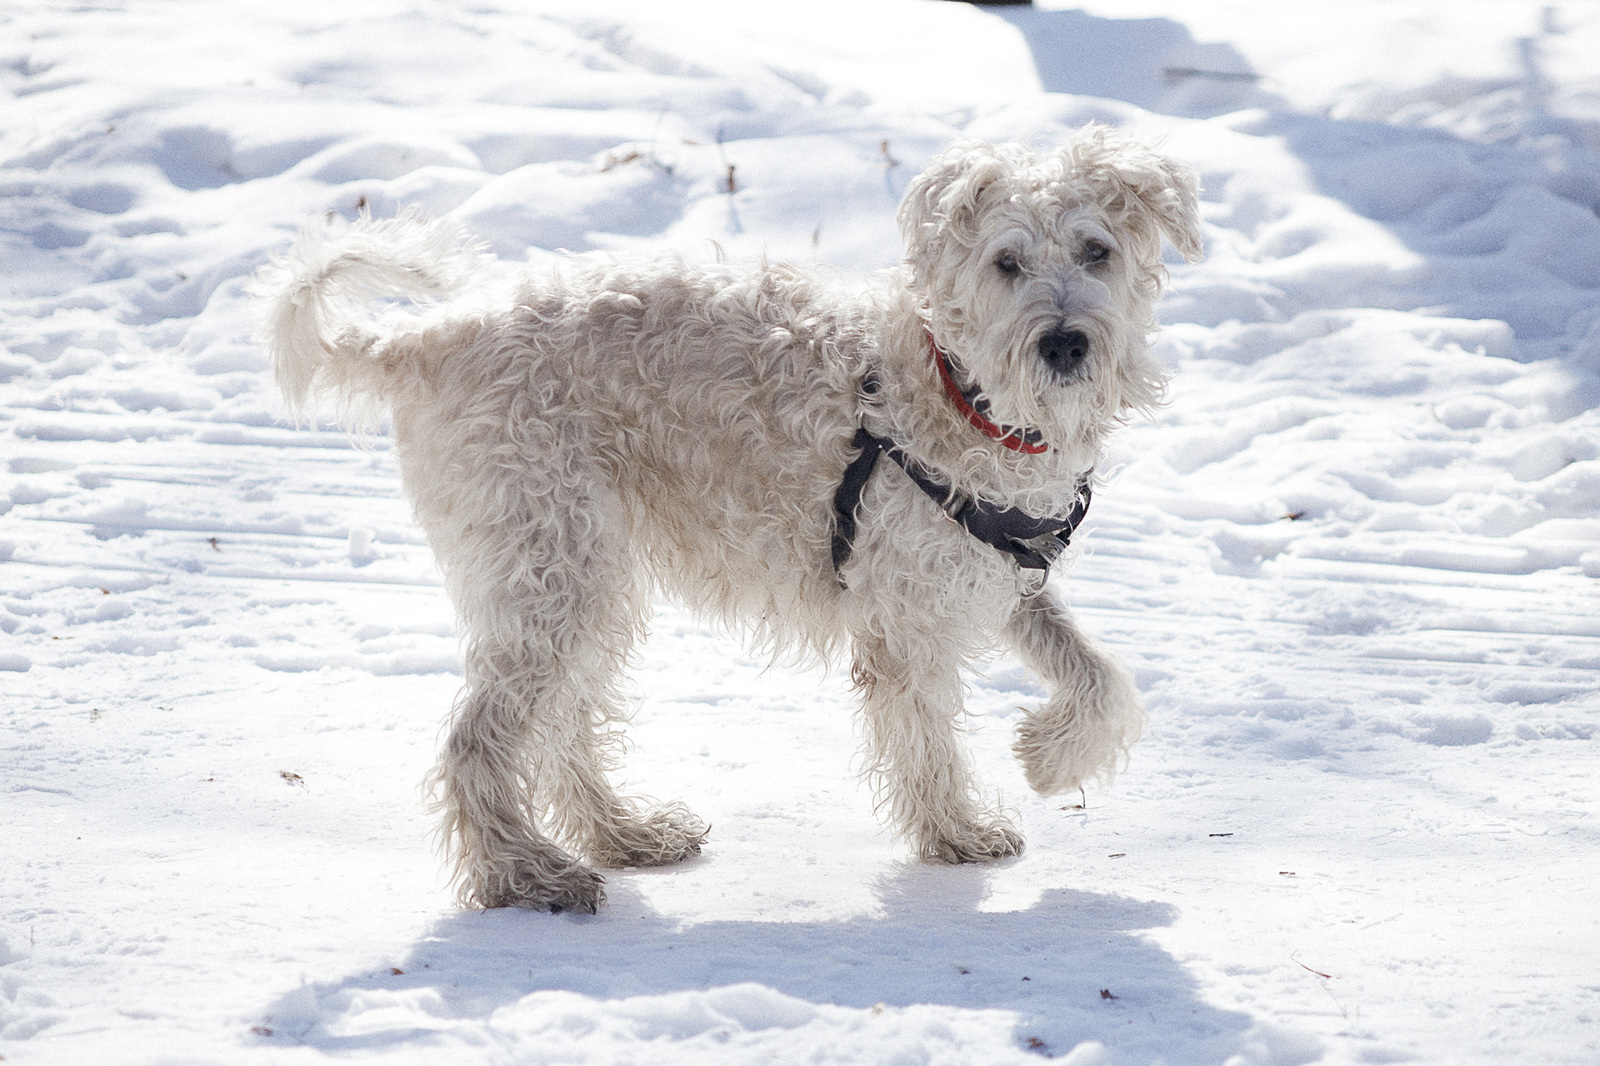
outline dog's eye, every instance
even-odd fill
[[[1020,271],[1020,266],[1015,255],[1009,252],[1003,252],[996,258],[994,265],[999,272],[1007,276],[1016,276]]]
[[[1090,241],[1085,244],[1084,253],[1085,262],[1090,265],[1094,265],[1106,262],[1110,258],[1111,250],[1108,246],[1098,241]]]

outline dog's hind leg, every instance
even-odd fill
[[[520,654],[492,653],[480,646],[469,653],[469,683],[434,775],[456,864],[461,898],[464,904],[486,907],[509,906],[594,912],[604,898],[602,877],[554,842],[557,836],[594,864],[611,867],[654,865],[678,861],[700,850],[706,827],[678,803],[646,809],[639,802],[619,797],[605,774],[618,740],[611,724],[621,717],[616,705],[603,698],[607,682],[561,666],[556,655],[541,663],[519,648]],[[582,656],[581,640],[573,640],[563,650]]]
[[[922,858],[955,863],[985,861],[1021,853],[1023,838],[1000,813],[986,808],[957,725],[963,708],[958,655],[944,654],[936,642],[903,632],[889,635],[856,635],[852,679],[861,694],[870,773],[881,809]]]
[[[451,732],[430,780],[444,818],[441,829],[452,857],[459,900],[463,905],[489,908],[506,906],[594,912],[603,899],[603,878],[553,842],[540,828],[538,806],[533,797],[537,763],[527,749],[529,717],[540,694],[517,689],[515,679],[516,656],[498,657],[480,649],[469,657],[469,683],[456,707]]]
[[[1025,663],[1054,689],[1046,703],[1026,714],[1012,749],[1023,766],[1029,785],[1042,795],[1051,795],[1077,788],[1089,778],[1109,778],[1140,735],[1145,718],[1141,697],[1130,674],[1117,659],[1081,632],[1069,612],[1044,589],[1023,599],[1006,628],[1006,635]]]
[[[613,789],[603,770],[610,761],[611,737],[604,732],[580,733],[549,756],[549,771],[546,776],[551,817],[562,836],[570,840],[596,865],[614,868],[671,864],[700,852],[708,828],[681,803],[652,804],[636,799],[620,797]]]
[[[544,438],[540,446],[431,480],[437,496],[417,496],[418,512],[428,529],[467,637],[466,682],[433,781],[464,904],[594,911],[603,899],[602,878],[573,853],[608,866],[672,862],[698,850],[705,828],[676,805],[651,811],[618,796],[605,775],[624,713],[614,690],[631,647],[639,634],[644,601],[623,544],[622,518],[597,474],[546,425],[530,431]],[[536,455],[561,469],[539,471]]]

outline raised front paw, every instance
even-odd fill
[[[1145,713],[1136,687],[1120,666],[1108,670],[1098,685],[1086,685],[1076,692],[1059,694],[1045,705],[1028,714],[1018,729],[1012,749],[1022,766],[1029,785],[1041,795],[1053,795],[1074,790],[1090,779],[1107,780],[1117,771],[1143,730]]]

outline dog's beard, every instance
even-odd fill
[[[1064,313],[1056,299],[1040,300],[1034,307],[1020,307],[1014,298],[964,310],[954,318],[965,326],[952,331],[956,338],[947,344],[967,378],[962,385],[976,385],[990,404],[989,417],[998,424],[1039,429],[1047,437],[1084,439],[1098,434],[1134,412],[1147,410],[1160,402],[1166,374],[1148,352],[1144,332],[1138,326],[1149,314],[1127,316],[1106,305],[1090,307],[1065,301],[1070,309]],[[1087,340],[1087,355],[1069,366],[1053,365],[1041,354],[1041,342],[1051,335],[1076,331]],[[935,312],[936,337],[939,314]]]

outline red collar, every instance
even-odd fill
[[[930,331],[928,336],[930,353],[936,366],[948,397],[973,426],[985,435],[1012,450],[1027,454],[1040,454],[1050,449],[1037,430],[1006,427],[994,423],[983,413],[989,406],[976,386],[968,390],[962,390],[955,381],[949,363],[949,357],[937,344]]]

